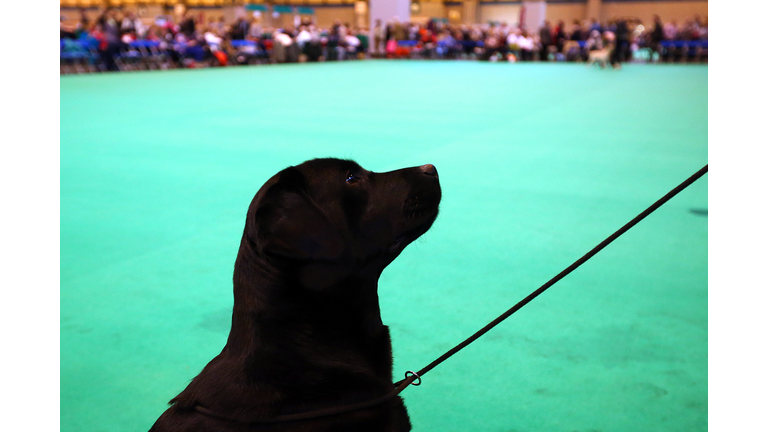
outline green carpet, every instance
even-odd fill
[[[474,62],[365,61],[73,76],[61,77],[61,430],[65,432],[146,431],[174,397],[224,345],[229,328],[233,266],[249,201],[263,182],[280,169],[318,156],[352,158],[371,171],[384,171],[432,162],[439,170],[443,192],[440,216],[430,232],[409,247],[385,272],[379,285],[383,319],[392,331],[396,380],[408,369],[418,370],[513,305],[707,163],[707,66],[684,65],[626,65],[621,72],[568,64],[495,64]],[[415,431],[707,431],[707,180],[705,176],[601,253],[494,330],[428,374],[422,384],[403,392]]]

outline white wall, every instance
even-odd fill
[[[486,23],[490,21],[507,22],[508,25],[513,26],[517,24],[519,20],[521,5],[519,4],[507,4],[495,5],[481,4],[479,20],[480,23]]]
[[[406,22],[410,20],[410,0],[370,0],[369,6],[370,16],[369,21],[371,28],[375,25],[377,19],[380,19],[384,25],[396,16],[400,22]]]
[[[523,2],[523,5],[526,9],[524,26],[529,32],[536,33],[543,25],[546,19],[547,13],[547,4],[544,2]]]

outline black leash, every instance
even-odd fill
[[[438,365],[477,339],[510,316],[595,255],[612,242],[691,184],[708,172],[708,164],[661,198],[579,259],[507,311],[477,332],[450,350],[419,371],[410,376],[411,381],[421,377]],[[408,372],[405,380],[409,379]]]
[[[421,377],[438,365],[446,360],[499,324],[595,255],[646,217],[708,172],[708,165],[705,166],[653,204],[564,270],[477,332],[417,372],[407,371],[404,379],[394,384],[395,389],[383,396],[369,401],[329,409],[279,416],[268,419],[250,421],[250,423],[277,423],[291,421],[312,419],[351,412],[380,405],[393,399],[409,385],[421,385]],[[206,408],[198,405],[195,410],[206,415],[226,420],[233,420],[216,414]]]

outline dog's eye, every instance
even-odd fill
[[[349,184],[353,184],[359,181],[360,179],[352,174],[350,173],[348,173],[346,177],[346,182]]]

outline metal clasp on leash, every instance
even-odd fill
[[[411,371],[407,371],[405,374],[406,381],[410,376],[415,376],[416,378],[415,382],[411,382],[411,385],[417,386],[421,385],[421,377],[415,372]]]

